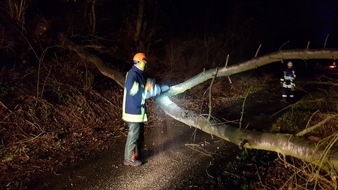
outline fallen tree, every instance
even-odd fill
[[[191,88],[214,77],[224,77],[250,70],[285,59],[331,59],[338,56],[338,50],[289,50],[287,51],[280,51],[252,59],[234,66],[208,70],[201,73],[182,83],[170,87],[169,91],[155,98],[156,102],[165,113],[177,120],[187,125],[191,126],[245,148],[272,151],[285,155],[293,156],[313,164],[329,172],[331,176],[335,176],[338,171],[338,150],[332,148],[329,150],[315,143],[293,134],[269,133],[241,129],[211,120],[202,115],[197,114],[191,111],[183,109],[170,100],[170,97],[182,93]],[[64,38],[62,40],[64,46],[74,51],[81,57],[95,64],[102,74],[116,81],[122,87],[124,83],[124,78],[122,74],[114,69],[109,68],[101,59],[89,53],[83,48]]]

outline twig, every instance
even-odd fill
[[[207,175],[211,178],[214,179],[214,177],[208,173],[208,169],[211,165],[211,162],[209,162],[209,165],[207,169],[206,170]]]
[[[243,115],[244,115],[245,103],[250,91],[252,87],[252,85],[247,92],[242,105],[241,116],[239,122],[239,127],[241,130]]]
[[[270,118],[271,118],[281,112],[293,106],[294,104],[291,104],[287,106],[276,112],[269,117]],[[296,104],[298,103],[294,103]]]
[[[263,44],[260,44],[256,52],[255,57],[256,58],[259,52],[262,45]]]
[[[232,84],[232,82],[230,76],[228,76],[229,83]]]
[[[41,98],[43,96],[44,88],[45,90],[46,83],[51,73],[51,68],[53,67],[50,67],[48,71],[48,73],[46,77],[42,86],[41,93]]]
[[[0,101],[0,105],[4,107],[4,108],[10,112],[8,115],[3,118],[4,119],[0,121],[0,123],[2,123],[10,116],[15,113],[16,112],[14,112],[8,108]],[[24,121],[25,121],[29,124],[43,132],[43,131],[39,125],[28,120],[29,119],[24,119]],[[27,135],[28,135],[22,128],[18,126],[18,127],[21,131]]]
[[[212,109],[212,89],[214,81],[217,76],[218,70],[218,68],[216,68],[215,74],[210,84],[209,89],[209,114],[207,120],[207,121],[211,121],[210,120]],[[211,137],[213,140],[213,136],[211,133]]]
[[[319,112],[319,110],[318,110],[314,112],[310,117],[307,123],[305,128],[309,128],[308,127],[310,124],[310,122],[315,114]]]
[[[185,144],[185,146],[187,146],[192,149],[206,156],[212,157],[212,154],[208,152],[199,146],[200,145],[194,144]]]
[[[286,42],[280,46],[279,50],[281,50],[283,46],[284,46],[291,41],[288,41]]]
[[[40,88],[39,90],[40,84],[40,76],[41,66],[43,63],[44,58],[48,50],[55,47],[61,47],[59,46],[52,46],[48,47],[45,49],[43,51],[40,57],[38,56],[36,52],[27,40],[27,42],[31,47],[35,55],[39,61],[38,67],[37,80],[37,88],[36,93],[37,93],[36,97],[39,98],[39,92]],[[47,75],[46,80],[48,77]],[[41,96],[42,98],[42,93]]]
[[[197,132],[197,128],[195,128],[195,129],[192,135],[191,135],[193,138],[193,143],[195,143],[196,136]]]
[[[12,111],[0,101],[0,105],[1,105],[7,110],[11,113],[12,113]]]
[[[328,36],[326,36],[323,48],[324,48],[325,50],[326,46],[329,36],[329,34],[326,35]]]
[[[221,123],[227,124],[230,123],[237,124],[240,122],[236,119],[237,120],[228,120],[224,118],[221,118],[225,121]]]
[[[223,122],[219,119],[218,118],[211,115],[210,115],[214,121],[216,121],[220,123],[225,123]],[[209,114],[200,114],[200,116],[204,117],[205,116],[209,116]]]
[[[264,189],[267,189],[266,185],[264,185],[264,184],[259,173],[259,171],[257,165],[255,164],[256,169],[256,173],[260,182]]]
[[[217,76],[218,70],[218,68],[216,68],[215,74],[210,84],[209,91],[209,114],[207,120],[210,121],[211,114],[212,110],[212,89],[214,81]]]
[[[296,136],[302,136],[310,132],[323,125],[330,120],[338,116],[338,114],[330,116],[329,116],[325,118],[325,119],[318,123],[308,128],[307,128],[296,134]]]
[[[316,166],[318,166],[318,171],[317,169],[316,173],[319,177],[319,169],[323,167],[322,166],[326,164],[328,156],[329,153],[332,148],[336,143],[338,140],[338,132],[333,133],[335,134],[328,136],[330,137],[326,137],[324,141],[328,140],[329,142],[329,143],[325,148],[323,152],[322,156],[319,161],[320,163]],[[336,172],[333,171],[329,169],[325,169],[326,172],[331,176],[336,176]]]
[[[225,68],[227,67],[229,58],[229,54],[228,54],[226,59]],[[232,82],[230,76],[228,76],[229,83],[232,84]]]
[[[91,91],[90,90],[90,94],[96,95],[97,96],[105,101],[111,105],[115,106],[114,105],[114,104],[104,97],[98,93],[94,93]]]
[[[322,177],[319,173],[321,170],[321,166],[315,166],[310,163],[305,164],[300,168],[296,166],[295,167],[295,163],[290,163],[285,159],[285,155],[284,154],[282,159],[278,153],[278,162],[283,165],[284,165],[285,168],[290,168],[295,172],[287,181],[283,186],[284,187],[289,181],[291,184],[290,180],[300,174],[308,178],[306,180],[311,182],[315,180],[315,186],[319,185],[320,186],[322,184],[331,187],[337,187],[336,182],[336,181],[333,182],[328,180],[324,177]],[[324,163],[322,163],[327,161],[326,156],[327,158],[327,154],[334,144],[337,142],[338,138],[338,133],[336,133],[327,138],[322,140],[322,142],[326,141],[330,141],[328,146],[324,149],[323,155],[320,159],[320,165],[324,165]],[[335,173],[331,174],[330,170],[325,170],[331,177],[336,175]],[[320,184],[317,183],[322,183]]]
[[[22,140],[17,142],[12,143],[14,144],[19,144],[28,142],[32,141],[36,139],[45,133],[43,130],[42,132],[35,136],[26,140]]]
[[[30,124],[34,127],[40,130],[42,134],[44,131],[38,124],[37,124],[30,121],[26,119],[25,120],[26,122]]]
[[[222,171],[226,174],[228,174],[237,178],[242,178],[240,176],[227,171]]]
[[[5,105],[0,101],[0,105],[1,105],[7,110],[10,112],[7,116],[4,116],[2,120],[1,119],[0,123],[4,123],[4,121],[14,113],[12,110],[11,110]]]
[[[225,68],[227,67],[229,58],[229,54],[228,54],[226,59]]]
[[[286,164],[287,163],[285,154],[277,152],[277,155],[279,159],[283,161],[283,164],[285,168],[287,167]],[[282,154],[283,158],[281,156]]]

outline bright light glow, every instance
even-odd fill
[[[162,96],[160,100],[163,105],[167,106],[172,103],[172,102],[169,97],[165,96],[163,98]]]

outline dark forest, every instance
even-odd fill
[[[338,99],[336,59],[338,44],[338,2],[332,0],[314,1],[222,0],[199,1],[193,0],[6,0],[0,2],[0,160],[0,189],[231,189],[337,189],[337,161],[334,157],[332,166],[327,160],[338,153],[337,133]],[[150,155],[139,169],[123,166],[123,149],[129,126],[121,119],[124,75],[133,65],[132,57],[138,52],[145,52],[148,64],[144,74],[148,78],[155,78],[157,83],[171,86],[168,97],[187,112],[185,116],[176,117],[164,108],[160,98],[147,99],[149,120],[145,128],[146,148]],[[252,144],[248,141],[256,132],[263,135],[272,134],[282,139],[288,135],[297,139],[307,147],[310,143],[314,150],[324,150],[320,160],[308,161],[302,153],[295,157],[282,151],[283,140],[278,141],[280,148],[269,150]],[[292,61],[297,75],[294,101],[282,100],[280,79],[287,63]],[[224,125],[233,132],[229,138],[215,136],[206,129],[186,124],[191,114],[207,120],[205,126]],[[201,80],[193,86],[188,83],[194,80]],[[261,63],[264,58],[273,60]],[[195,76],[210,77],[204,80]],[[258,67],[250,65],[252,60]],[[271,145],[276,139],[270,138]],[[186,88],[179,92],[178,87]]]

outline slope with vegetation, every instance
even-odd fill
[[[142,44],[147,44],[150,65],[146,75],[157,78],[161,82],[172,86],[183,82],[204,70],[224,67],[226,55],[230,55],[229,67],[253,56],[244,56],[249,50],[242,45],[240,50],[236,49],[232,41],[222,34],[215,33],[205,38],[180,39],[173,38],[164,42],[157,36],[152,36],[156,31],[146,31],[148,35],[141,39],[145,41],[135,43],[133,33],[129,29],[137,24],[132,17],[114,31],[100,31],[107,23],[88,22],[97,16],[90,7],[96,4],[64,4],[62,11],[79,15],[65,18],[52,18],[47,22],[36,17],[34,9],[35,1],[7,1],[2,3],[0,29],[0,54],[1,58],[0,83],[0,134],[1,138],[0,151],[0,184],[2,189],[23,189],[38,176],[47,173],[54,173],[89,156],[111,148],[115,148],[116,141],[123,139],[126,134],[127,127],[121,120],[121,103],[122,91],[121,84],[103,75],[88,57],[79,56],[79,52],[70,51],[58,37],[61,33],[104,61],[111,68],[116,68],[123,73],[130,67],[130,58],[136,49],[142,48]],[[257,68],[251,76],[242,75],[238,78],[231,76],[225,79],[215,79],[212,87],[207,81],[177,96],[193,97],[197,102],[180,101],[181,105],[198,113],[208,113],[210,102],[207,92],[212,88],[212,103],[214,116],[224,118],[224,110],[237,114],[225,116],[231,118],[241,118],[240,121],[233,122],[233,126],[269,132],[297,134],[326,148],[320,161],[325,161],[327,153],[332,149],[336,149],[337,139],[337,100],[336,73],[334,69],[331,73],[317,73],[317,79],[312,73],[310,79],[306,78],[298,84],[298,92],[304,95],[299,101],[286,107],[275,114],[265,115],[250,118],[249,105],[256,105],[255,99],[250,99],[254,92],[271,88],[274,81],[267,80],[270,76]],[[277,159],[268,159],[267,168],[260,170],[251,170],[250,176],[266,176],[265,180],[260,178],[255,178],[257,183],[268,189],[273,187],[317,189],[318,187],[330,189],[338,187],[335,171],[323,171],[318,166],[287,156],[276,154]],[[265,160],[266,153],[246,150],[240,153],[241,159],[230,164],[226,170],[240,177],[240,172],[248,170],[250,161]],[[237,99],[241,106],[231,107],[229,101]],[[150,114],[157,107],[156,103],[150,102]],[[90,13],[90,18],[80,15],[82,9]],[[152,122],[161,124],[161,118],[153,117]],[[260,81],[265,81],[271,85],[262,86]],[[252,121],[259,122],[255,125],[249,125]],[[88,26],[79,25],[86,22]],[[65,23],[62,26],[55,23]]]

